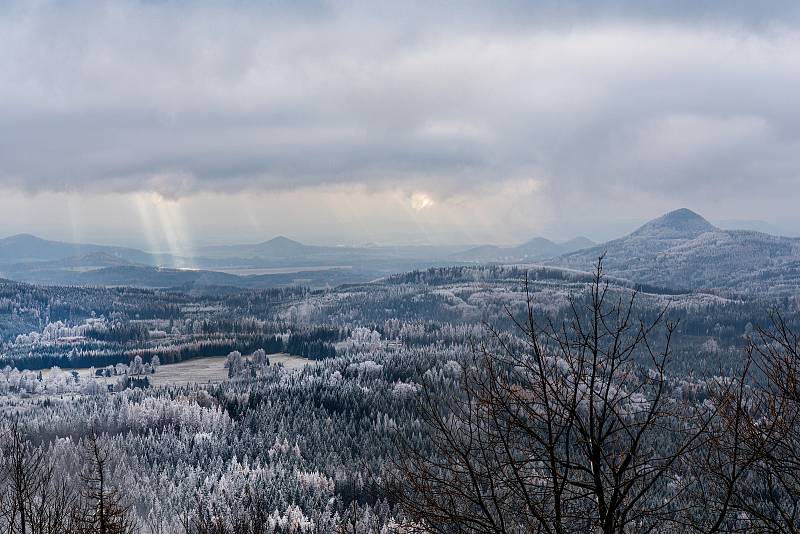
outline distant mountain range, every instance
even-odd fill
[[[720,229],[693,211],[684,208],[668,213],[645,224],[626,236],[599,245],[582,236],[560,244],[538,236],[518,246],[483,245],[475,247],[391,246],[336,247],[308,245],[280,236],[261,243],[198,247],[185,257],[150,253],[132,248],[51,241],[25,234],[0,239],[0,276],[21,281],[50,284],[100,285],[132,285],[153,287],[198,286],[264,287],[295,284],[321,287],[351,282],[364,282],[394,273],[436,266],[488,263],[538,264],[585,271],[591,270],[599,255],[605,254],[605,268],[609,274],[635,282],[679,290],[704,290],[743,295],[771,294],[794,295],[800,292],[800,239],[776,236],[754,231]]]
[[[101,285],[132,285],[156,287],[171,287],[177,285],[226,285],[240,287],[269,286],[299,283],[323,286],[337,283],[366,281],[398,272],[437,265],[449,265],[472,262],[534,261],[593,244],[583,238],[560,244],[538,237],[518,247],[471,247],[467,250],[462,246],[376,246],[350,247],[309,245],[281,236],[259,243],[197,247],[183,256],[151,253],[133,248],[53,241],[26,234],[0,239],[0,276],[21,281],[49,284]],[[472,253],[483,248],[487,253]]]
[[[547,259],[593,246],[597,244],[585,237],[578,237],[562,243],[557,243],[542,237],[537,237],[521,245],[510,247],[500,247],[492,245],[487,245],[471,248],[465,251],[454,254],[452,258],[459,261],[476,262],[527,262]]]
[[[191,252],[194,257],[209,258],[229,258],[233,257],[246,258],[265,257],[276,258],[295,258],[299,256],[305,256],[317,249],[325,249],[329,247],[321,247],[309,246],[283,236],[278,236],[267,241],[255,244],[223,245],[199,247]]]

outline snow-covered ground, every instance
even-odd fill
[[[228,379],[228,371],[225,367],[227,356],[212,356],[195,358],[173,364],[163,364],[159,366],[156,373],[146,375],[152,386],[218,383]],[[287,354],[273,354],[268,356],[271,365],[282,365],[285,369],[292,371],[314,362],[308,359]],[[78,372],[80,381],[83,382],[93,378],[99,383],[105,385],[116,385],[119,376],[103,377],[94,376],[94,370],[87,368],[80,369],[60,369],[60,372]],[[43,377],[47,377],[53,369],[42,370]]]

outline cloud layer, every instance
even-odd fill
[[[372,190],[402,189],[429,203],[483,190],[492,184],[536,181],[554,203],[630,194],[680,198],[690,187],[696,199],[731,198],[746,191],[779,190],[800,196],[800,109],[793,103],[800,92],[800,17],[796,2],[509,2],[489,3],[347,3],[173,2],[6,2],[0,14],[0,185],[26,191],[108,193],[155,192],[174,199],[203,192],[267,191],[349,184]]]

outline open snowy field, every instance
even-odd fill
[[[228,371],[225,367],[227,356],[212,356],[192,359],[173,364],[161,364],[156,373],[147,375],[152,386],[181,385],[196,383],[204,384],[211,383],[219,383],[227,379]],[[288,354],[274,354],[269,356],[271,365],[281,365],[286,369],[292,371],[303,367],[314,361],[308,359]],[[93,370],[88,368],[62,369],[64,371],[74,371],[78,372],[82,381],[93,376]],[[116,384],[118,376],[110,377],[93,377],[99,382],[107,384]],[[51,369],[42,370],[42,375],[46,376],[51,373]]]
[[[189,383],[219,383],[228,378],[228,371],[225,367],[226,356],[216,356],[214,357],[196,358],[174,364],[161,365],[156,373],[148,376],[152,386],[173,385],[181,385]],[[269,356],[271,365],[282,364],[285,369],[290,370],[300,369],[313,360],[286,354],[275,354]]]

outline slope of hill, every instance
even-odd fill
[[[584,270],[589,269],[599,256],[605,252],[605,267],[609,273],[639,282],[682,289],[712,289],[741,294],[784,294],[797,291],[800,286],[800,239],[775,236],[751,231],[719,229],[691,210],[681,209],[666,214],[647,223],[627,236],[583,250],[553,258],[548,264]]]
[[[0,264],[7,265],[18,265],[42,262],[56,262],[62,260],[80,263],[80,258],[85,258],[89,261],[96,261],[102,259],[101,264],[110,262],[151,265],[157,265],[164,261],[166,257],[145,252],[134,248],[88,244],[62,242],[43,239],[29,234],[18,234],[0,240]]]

